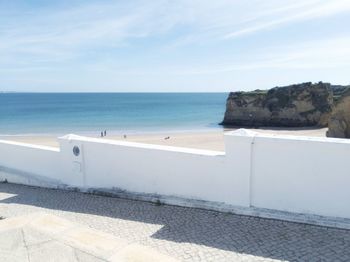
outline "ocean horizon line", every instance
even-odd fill
[[[231,92],[232,91],[221,91],[223,92],[211,91],[200,92],[194,91],[182,91],[178,92],[172,91],[168,91],[164,92],[160,91],[153,91],[141,92],[133,91],[129,92],[118,91],[114,92],[108,91],[98,91],[100,92],[92,91],[75,91],[69,92],[65,91],[65,92],[54,91],[50,92],[38,91],[0,91],[0,94],[101,94],[152,94],[227,94]]]

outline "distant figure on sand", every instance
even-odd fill
[[[125,140],[127,137],[126,135],[123,136]]]
[[[103,132],[101,132],[101,137],[103,137]]]
[[[106,129],[104,132],[104,136],[106,136]]]

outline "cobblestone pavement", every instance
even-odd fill
[[[0,183],[0,216],[5,218],[42,211],[61,217],[122,238],[131,243],[136,243],[151,247],[162,253],[184,261],[271,261],[275,260],[290,261],[350,261],[350,231],[330,228],[235,215],[203,210],[163,205],[159,206],[151,203],[85,194],[76,192],[46,189],[10,184]]]

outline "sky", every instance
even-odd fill
[[[0,0],[0,91],[37,92],[221,92],[262,89],[302,82],[330,82],[334,84],[350,84],[350,0],[170,0],[46,0]]]

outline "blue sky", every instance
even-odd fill
[[[181,92],[185,91],[214,92],[260,89],[306,81],[324,81],[336,84],[350,84],[350,0],[251,0],[247,1],[223,0],[135,0],[115,1],[93,0],[46,0],[0,0],[0,90],[11,91],[67,92],[72,91],[149,92]]]

